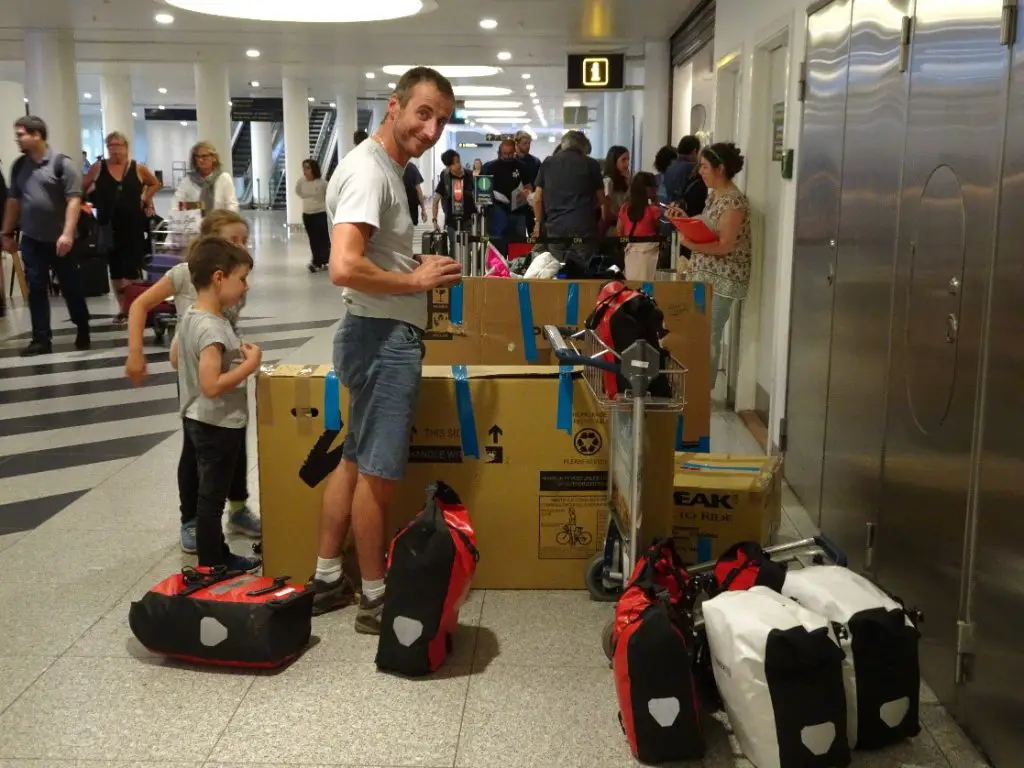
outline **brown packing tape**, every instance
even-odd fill
[[[269,427],[274,426],[274,411],[271,381],[272,371],[261,371],[255,381],[256,407],[257,423]]]
[[[315,432],[319,433],[322,421],[321,412],[323,408],[323,402],[314,403],[313,399],[311,382],[312,376],[317,370],[318,366],[307,365],[299,369],[295,376],[295,403],[293,414],[297,424],[297,433],[303,436],[309,436]]]

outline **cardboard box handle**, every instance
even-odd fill
[[[307,408],[293,408],[289,411],[293,417],[306,419],[317,418],[319,414],[319,409],[315,407],[309,407]]]

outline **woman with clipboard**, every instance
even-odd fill
[[[673,206],[666,207],[666,214],[680,232],[680,243],[692,251],[687,277],[692,281],[710,283],[714,289],[711,323],[711,386],[713,390],[719,370],[723,332],[732,310],[733,304],[746,298],[751,272],[752,247],[749,200],[733,183],[733,179],[744,167],[744,157],[734,143],[717,143],[703,149],[700,154],[698,170],[709,190],[708,204],[700,218],[687,218],[684,212]]]

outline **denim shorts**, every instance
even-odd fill
[[[403,321],[362,317],[348,314],[337,331],[334,343],[334,365],[342,385],[348,389],[350,397],[347,430],[343,448],[343,458],[356,464],[360,473],[394,481],[402,480],[407,463],[413,419],[419,397],[424,349],[421,330]]]

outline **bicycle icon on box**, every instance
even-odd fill
[[[577,519],[575,507],[568,508],[568,520],[558,531],[555,538],[556,542],[559,546],[579,547],[585,547],[590,545],[593,540],[593,535],[577,524]]]

